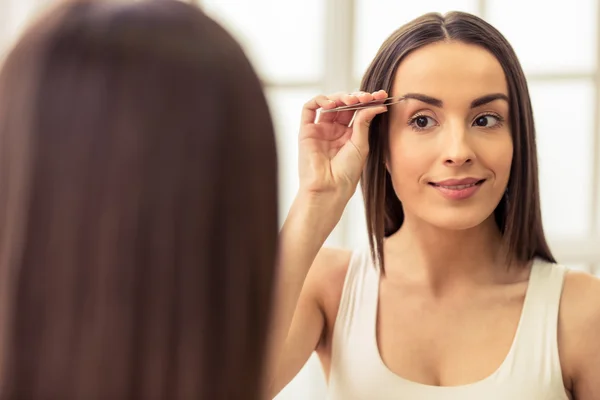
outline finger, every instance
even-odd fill
[[[349,93],[340,92],[326,96],[331,100],[336,101],[337,106],[354,105],[360,103],[369,102],[374,100],[381,99],[387,97],[387,93],[382,90],[376,92],[370,93],[360,91]]]
[[[301,120],[302,125],[315,123],[318,108],[330,109],[337,106],[336,101],[332,100],[322,94],[313,98],[304,104],[302,111]]]
[[[318,112],[319,109],[329,109],[341,106],[351,105],[358,103],[358,99],[354,96],[349,95],[343,91],[326,96],[322,95],[317,96],[306,103],[303,108],[303,115],[301,121],[303,124],[308,123],[313,123],[323,121],[331,122],[335,120],[338,113],[332,113],[321,116]],[[331,100],[334,102],[332,106]]]
[[[358,97],[359,93],[348,93],[350,94],[346,94],[342,95],[340,100],[345,104],[343,105],[354,105],[359,103],[360,101]]]
[[[346,105],[357,105],[361,103],[367,103],[373,101],[374,99],[372,94],[360,91],[359,91],[348,94],[341,96],[341,101]],[[335,118],[332,120],[345,126],[349,126],[354,117],[356,112],[354,109],[350,111],[342,111],[335,114]]]
[[[362,91],[358,91],[351,93],[337,93],[334,95],[327,96],[331,99],[337,100],[338,105],[354,105],[360,103],[369,102],[375,100],[379,100],[388,97],[387,92],[383,90],[380,90],[375,92],[370,93]]]
[[[325,96],[329,99],[336,102],[336,107],[348,105],[343,100],[344,97],[349,95],[345,92],[339,92]]]
[[[387,98],[387,92],[383,90],[381,90],[374,92],[370,93],[364,92],[355,92],[350,95],[351,96],[357,98],[359,103],[369,103],[376,102],[379,100],[383,100]]]
[[[352,104],[365,103],[373,101],[385,99],[387,96],[387,92],[381,90],[376,92],[371,93],[361,92],[355,92],[349,95],[343,96],[343,100]],[[349,126],[353,120],[355,116],[355,110],[350,112],[330,113],[333,114],[337,114],[336,122],[344,125]]]
[[[354,105],[369,102],[387,97],[387,92],[380,90],[376,92],[370,93],[359,91],[351,93],[346,93],[340,92],[327,96],[318,96],[305,104],[302,121],[303,124],[321,122],[336,122],[348,126],[355,116],[355,111],[343,111],[331,113],[321,114],[316,111],[320,108],[329,109],[341,106]],[[332,106],[330,101],[335,102],[335,106]]]
[[[379,114],[386,112],[388,109],[385,105],[380,107],[376,107],[360,110],[357,113],[354,119],[351,140],[361,153],[366,154],[369,148],[368,141],[369,130],[372,120]]]
[[[348,123],[351,119],[355,111],[339,111],[341,112],[336,112],[321,114],[319,114],[318,118],[318,122],[337,122],[341,124],[348,125]],[[335,101],[337,107],[342,106],[354,105],[360,103],[360,100],[353,94],[341,93],[327,97]]]
[[[336,122],[347,127],[353,118],[355,114],[355,110],[351,110],[347,111],[343,111],[325,114],[322,116],[327,118],[320,119],[320,121]],[[359,98],[353,94],[345,94],[341,96],[340,100],[343,106],[347,106],[359,104],[360,102]]]
[[[368,93],[369,92],[359,91],[351,94],[357,97],[362,101],[360,102],[366,102],[375,100],[379,100],[387,98],[388,96],[387,92],[384,90],[379,90],[374,92]]]
[[[381,100],[386,98],[389,97],[388,93],[384,90],[380,90],[372,93],[374,99],[377,100]]]
[[[371,93],[363,92],[357,92],[352,94],[355,96],[356,96],[361,103],[370,102],[374,100],[373,96]]]

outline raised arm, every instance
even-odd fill
[[[384,106],[359,111],[350,127],[354,112],[350,111],[321,114],[317,122],[317,110],[387,98],[387,93],[380,91],[372,94],[364,93],[355,95],[319,96],[309,101],[303,108],[299,138],[299,164],[300,188],[280,234],[279,262],[272,330],[269,340],[269,361],[267,375],[268,398],[272,398],[297,374],[315,349],[322,334],[325,321],[317,290],[318,270],[327,267],[328,259],[327,255],[317,256],[323,244],[339,220],[347,203],[355,192],[368,152],[368,128],[371,120],[378,114],[387,110]],[[309,273],[313,264],[314,273]]]

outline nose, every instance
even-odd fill
[[[458,167],[467,164],[472,164],[475,158],[475,154],[472,147],[469,142],[468,132],[467,131],[463,124],[458,125],[448,128],[444,135],[445,140],[443,140],[443,156],[444,164],[448,166]]]

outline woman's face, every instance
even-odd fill
[[[389,154],[386,165],[391,175],[395,191],[403,206],[406,219],[422,221],[444,229],[467,229],[478,225],[490,217],[504,194],[509,179],[513,152],[506,78],[500,64],[492,54],[478,46],[456,42],[439,42],[419,49],[408,55],[399,66],[392,89],[392,96],[408,96],[408,100],[390,107]]]

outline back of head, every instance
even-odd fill
[[[505,74],[509,93],[510,123],[514,151],[509,181],[506,194],[494,212],[495,221],[503,235],[508,264],[514,260],[527,261],[537,257],[553,262],[553,257],[546,242],[542,226],[539,193],[537,156],[533,113],[525,76],[515,53],[506,39],[492,26],[477,16],[461,12],[451,12],[444,15],[433,13],[426,14],[408,23],[397,30],[383,43],[364,76],[361,86],[362,91],[371,92],[382,89],[390,93],[398,67],[409,54],[430,44],[455,41],[478,46],[488,51],[497,59]],[[404,220],[403,207],[393,188],[390,175],[385,165],[389,150],[388,136],[388,113],[377,115],[370,126],[369,144],[371,149],[362,181],[370,243],[373,255],[383,267],[383,239],[399,230]]]
[[[0,351],[0,399],[253,399],[258,398],[276,250],[277,224],[276,158],[273,128],[261,85],[238,44],[218,25],[192,6],[176,1],[153,0],[133,2],[80,1],[63,3],[30,27],[9,54],[0,73]]]

